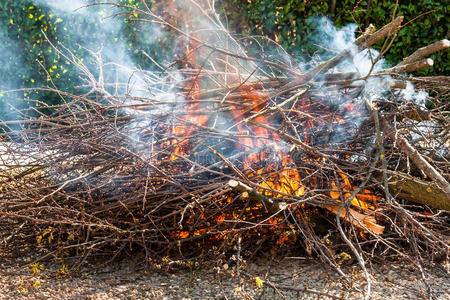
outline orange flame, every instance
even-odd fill
[[[351,201],[352,205],[365,211],[374,210],[376,209],[377,201],[377,197],[368,190],[364,189],[363,191],[355,195]],[[346,200],[350,198],[354,189],[351,184],[349,179],[347,175],[342,172],[339,172],[340,177],[343,179],[343,183],[339,188],[335,181],[331,182],[332,189],[330,192],[331,199],[332,198],[339,201],[341,198],[341,194],[342,192],[343,199]]]

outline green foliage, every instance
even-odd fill
[[[309,0],[226,0],[221,3],[230,27],[243,34],[257,34],[267,36],[278,42],[292,54],[301,56],[310,55],[319,49],[311,41],[310,37],[314,30],[315,25],[312,16],[329,16],[338,28],[350,23],[355,23],[359,25],[362,32],[368,24],[374,24],[376,28],[380,28],[391,20],[395,7],[395,1],[367,0],[350,0],[336,1],[336,6],[333,12],[331,5],[332,1]],[[386,55],[386,59],[394,65],[417,49],[439,40],[447,38],[450,31],[450,25],[445,18],[448,14],[449,5],[441,1],[429,0],[408,1],[400,0],[396,15],[404,15],[404,23],[411,21],[399,34],[391,49]],[[450,68],[447,62],[449,57],[449,50],[432,55],[435,62],[434,67],[419,71],[416,75],[450,75]],[[416,19],[412,21],[416,17],[427,12],[431,12]],[[374,47],[379,49],[383,43],[379,43]]]

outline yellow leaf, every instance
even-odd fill
[[[258,277],[253,278],[255,279],[256,286],[259,288],[262,288],[264,282],[261,278],[257,276]]]
[[[48,238],[48,242],[51,243],[53,240],[54,239],[53,234],[51,231],[50,234]]]
[[[32,272],[32,276],[37,275],[35,274],[40,274],[40,271],[44,269],[44,265],[39,263],[34,263],[36,264],[30,264],[31,272]]]
[[[18,287],[19,291],[23,293],[24,294],[28,293],[27,292],[23,286],[22,285]]]
[[[37,287],[37,286],[41,285],[40,281],[36,281],[33,285],[33,287]]]
[[[429,187],[427,187],[426,191],[427,189],[427,192],[431,193],[432,191],[433,190]]]

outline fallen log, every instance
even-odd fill
[[[442,210],[450,211],[450,202],[446,195],[436,183],[428,181],[425,181],[407,174],[399,172],[390,174],[388,184],[391,194],[395,195],[398,198],[421,204]],[[381,181],[382,179],[381,175],[376,178]]]

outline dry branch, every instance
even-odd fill
[[[230,180],[228,183],[229,186],[234,189],[242,193],[247,193],[248,197],[253,200],[256,200],[262,202],[265,207],[272,213],[277,213],[281,210],[285,209],[286,207],[286,203],[277,201],[276,199],[272,199],[264,196],[259,193],[253,188],[239,181],[235,180]]]
[[[403,21],[404,17],[402,16],[398,16],[391,22],[387,24],[377,31],[366,38],[358,39],[356,45],[361,49],[365,49],[370,47],[380,40],[395,33],[396,32],[401,28],[401,24]]]
[[[378,41],[398,31],[403,20],[404,16],[400,16],[374,33],[372,33],[374,29],[373,25],[370,25],[361,36],[354,41],[354,45],[357,45],[359,52],[370,47]],[[288,84],[284,87],[285,90],[289,90],[294,87],[300,84],[307,82],[321,74],[325,73],[343,61],[349,58],[353,55],[352,49],[346,49],[332,58],[325,62],[321,63],[314,67],[310,70],[303,74],[299,80],[292,82]]]
[[[445,194],[448,200],[450,200],[450,185],[444,177],[426,160],[423,157],[405,138],[398,134],[396,130],[389,126],[385,118],[381,117],[381,125],[384,132],[388,137],[392,139],[395,143],[420,169],[438,185]]]

